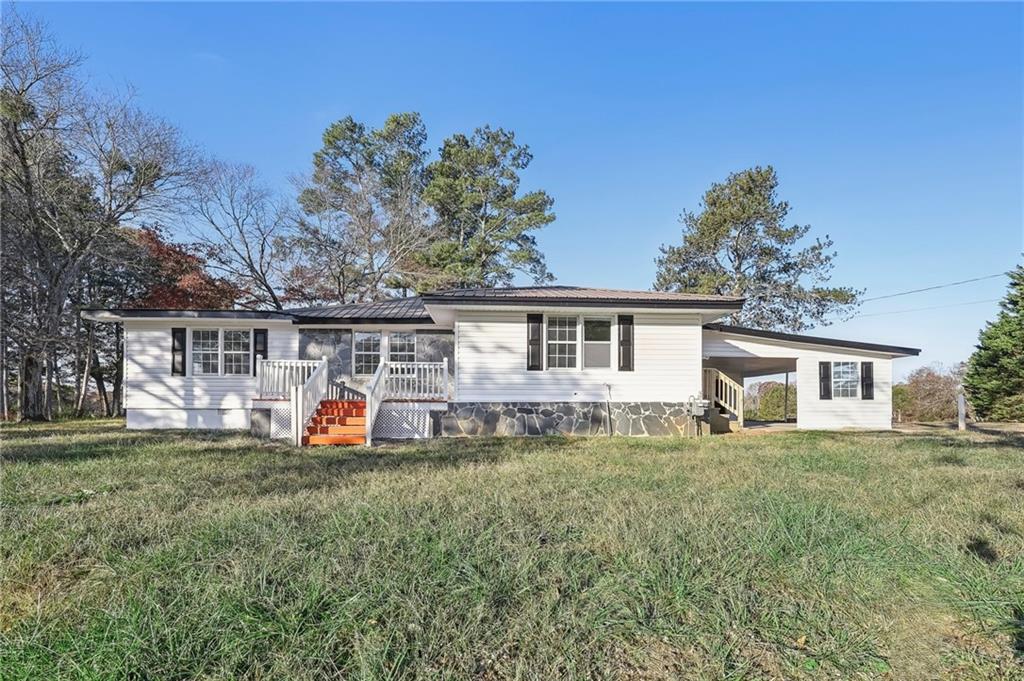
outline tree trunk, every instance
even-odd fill
[[[10,416],[8,393],[8,375],[7,352],[7,338],[5,334],[0,340],[0,417],[4,421],[9,420]]]
[[[54,398],[53,391],[53,375],[49,353],[46,353],[43,367],[44,375],[44,399],[46,420],[52,419],[53,411],[53,402]]]
[[[112,415],[118,417],[123,416],[124,410],[123,396],[124,366],[124,337],[122,325],[118,324],[115,329],[116,346],[115,363],[112,392]]]
[[[60,377],[56,351],[51,349],[48,366],[48,373],[51,377],[51,391],[54,398],[51,404],[51,415],[59,417],[64,414],[63,395],[62,397],[63,388]]]
[[[94,347],[91,353],[92,372],[92,376],[94,380],[104,408],[104,414],[108,416],[112,415],[110,401],[107,392],[103,373],[96,350]]]
[[[21,406],[21,420],[38,421],[47,421],[44,381],[44,375],[45,355],[41,357],[38,352],[26,351],[22,357],[20,370],[21,392],[20,398]]]
[[[83,359],[82,336],[81,338],[82,325],[79,316],[75,316],[75,357],[73,369],[75,382],[74,389],[74,396],[75,402],[74,407],[76,416],[81,416],[83,393],[83,380],[82,369]]]
[[[76,415],[82,416],[84,411],[84,404],[88,390],[89,377],[91,376],[94,338],[94,330],[91,324],[87,335],[86,346],[84,352],[84,366],[79,383],[80,389],[77,396]]]

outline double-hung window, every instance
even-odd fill
[[[192,329],[192,375],[220,375],[220,329]]]
[[[416,362],[416,336],[415,332],[390,332],[388,339],[389,362]]]
[[[374,373],[380,363],[381,355],[381,334],[377,332],[356,332],[354,336],[354,351],[353,355],[354,365],[354,375],[370,375]]]
[[[223,329],[217,328],[201,329],[191,329],[191,376],[245,375],[250,375],[253,369],[253,331],[249,329]]]
[[[832,362],[832,393],[834,398],[858,398],[859,375],[857,362]]]
[[[223,374],[228,375],[249,375],[251,368],[251,331],[247,329],[224,329],[223,334],[224,349],[223,358]]]
[[[583,368],[610,368],[612,355],[611,334],[611,321],[607,319],[583,319]]]
[[[577,368],[577,341],[578,337],[577,318],[573,316],[550,316],[547,320],[547,365],[548,369],[563,368]]]

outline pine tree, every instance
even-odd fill
[[[729,318],[729,322],[765,329],[798,332],[816,325],[827,324],[832,316],[848,314],[856,307],[860,291],[847,287],[828,286],[836,255],[829,235],[812,239],[809,225],[786,225],[791,206],[777,196],[778,179],[774,169],[769,166],[753,168],[730,174],[723,183],[714,183],[704,196],[699,212],[684,211],[681,217],[683,242],[679,245],[663,245],[657,263],[656,290],[742,296],[747,298],[743,310]]]
[[[980,420],[1024,420],[1024,265],[1019,265],[1010,274],[1009,290],[1000,304],[1001,309],[995,321],[989,323],[981,332],[976,350],[970,359],[963,383],[966,392]]]

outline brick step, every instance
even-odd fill
[[[321,407],[315,412],[315,416],[326,416],[365,417],[366,413],[365,408],[325,408]]]
[[[360,445],[365,444],[365,435],[343,435],[317,434],[315,435],[303,435],[302,442],[304,446],[331,445]]]
[[[366,405],[365,400],[323,400],[319,403],[321,408],[365,408]]]
[[[365,426],[366,420],[366,416],[347,416],[315,415],[311,418],[311,423],[318,426],[327,425],[358,425]]]
[[[309,425],[306,432],[309,435],[365,435],[366,430],[365,425]]]

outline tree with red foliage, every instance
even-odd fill
[[[130,238],[138,247],[143,261],[140,294],[132,300],[124,301],[124,307],[171,309],[218,309],[231,308],[241,292],[232,284],[207,272],[205,259],[191,251],[194,247],[165,240],[159,230],[154,228],[130,230]]]

